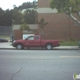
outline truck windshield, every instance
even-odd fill
[[[34,36],[30,36],[25,40],[34,40]]]

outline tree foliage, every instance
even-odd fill
[[[12,11],[11,10],[7,10],[5,11],[0,8],[0,26],[8,26],[12,25]]]
[[[29,26],[25,23],[20,26],[20,30],[25,30],[29,31],[30,30]]]
[[[41,18],[40,22],[38,22],[38,23],[41,29],[42,28],[43,30],[44,26],[45,26],[49,23],[47,22],[45,22],[44,18]]]
[[[59,12],[62,11],[68,15],[75,21],[79,24],[80,24],[80,19],[79,21],[80,17],[80,0],[51,0],[50,5],[51,8],[53,8],[51,9],[56,8]],[[78,20],[77,17],[74,17],[73,14],[73,13],[77,13],[76,14],[79,18]]]
[[[22,4],[22,5],[18,7],[15,5],[14,4],[13,9],[9,10],[10,9],[4,10],[1,8],[0,9],[0,26],[11,26],[13,24],[24,24],[22,23],[32,24],[36,23],[38,19],[37,18],[37,11],[33,10],[27,10],[29,8],[34,8],[36,6],[34,0],[32,3],[28,2],[26,4],[26,2]],[[26,10],[25,12],[22,12],[23,9],[27,9]]]
[[[27,10],[24,12],[23,19],[24,17],[24,22],[30,24],[35,24],[36,22],[35,23],[36,17],[35,15],[38,13],[34,10]]]
[[[14,24],[22,24],[22,21],[23,17],[21,11],[19,11],[16,7],[13,11],[13,16]]]
[[[18,9],[23,9],[30,8],[34,8],[38,6],[34,4],[37,2],[34,1],[32,2],[26,2],[19,6]]]
[[[44,27],[49,23],[47,22],[45,22],[44,18],[41,18],[40,22],[38,22],[39,26],[41,29],[41,35],[45,34],[43,32]]]

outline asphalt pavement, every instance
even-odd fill
[[[80,50],[79,46],[60,46],[58,47],[54,47],[53,50]],[[0,49],[2,49],[13,50],[17,49],[15,48],[11,45],[11,42],[6,42],[4,43],[0,43]],[[41,48],[37,48],[39,47],[35,48],[29,48],[33,50],[33,49],[37,49],[38,51],[38,49],[41,50],[43,49]]]
[[[73,77],[74,74],[80,74],[80,50],[53,50],[49,51],[45,50],[37,50],[39,51],[35,50],[0,50],[0,80],[74,80]]]

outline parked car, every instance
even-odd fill
[[[19,40],[15,40],[13,43],[13,47],[16,47],[18,49],[24,49],[24,47],[27,47],[29,50],[29,47],[44,47],[49,50],[53,49],[52,48],[52,47],[56,47],[60,45],[58,40],[42,40],[40,35],[34,35],[32,36],[28,36],[24,41],[23,39]]]
[[[8,42],[8,40],[3,38],[0,38],[0,42]]]

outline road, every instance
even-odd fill
[[[52,51],[44,50],[0,50],[0,80],[73,80],[73,74],[78,73],[76,74],[80,74],[80,50],[50,50]]]

